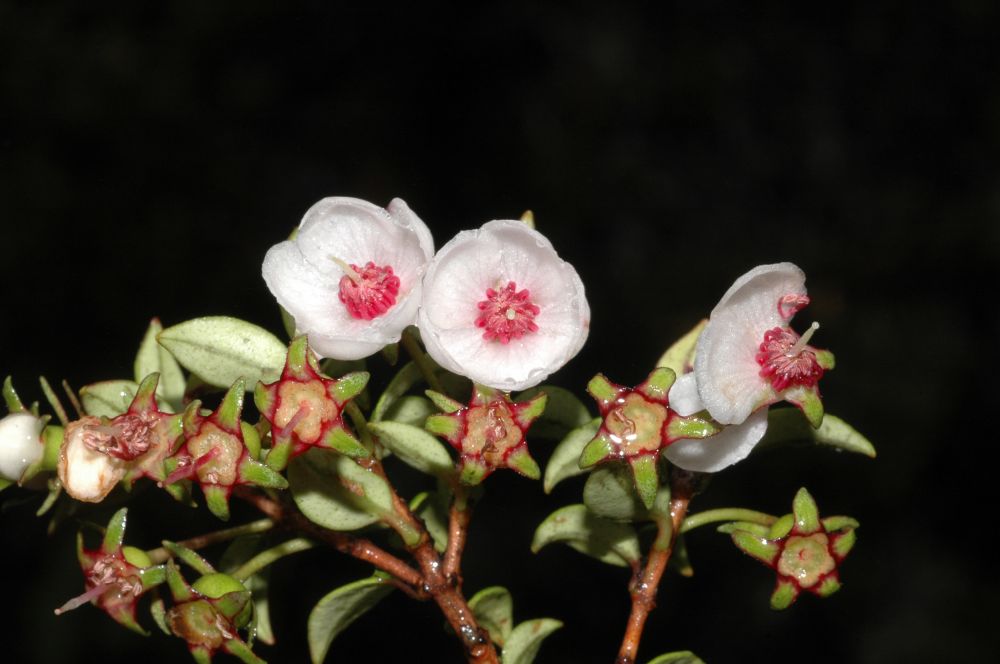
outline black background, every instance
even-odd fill
[[[983,541],[995,530],[993,472],[997,298],[988,281],[1000,254],[1000,100],[995,3],[968,0],[933,9],[886,2],[831,5],[824,14],[799,14],[781,5],[750,11],[728,2],[673,2],[639,9],[591,1],[574,7],[417,3],[407,8],[303,3],[138,2],[100,10],[43,2],[0,2],[0,285],[0,374],[12,373],[24,398],[40,398],[35,375],[82,384],[131,375],[131,360],[150,316],[171,324],[199,315],[232,314],[281,331],[275,305],[258,273],[263,255],[323,195],[350,195],[382,204],[402,196],[429,225],[439,246],[459,230],[534,209],[539,227],[584,278],[593,314],[589,344],[553,381],[578,391],[597,370],[626,385],[640,381],[667,344],[708,312],[733,279],[756,264],[790,259],[806,270],[813,305],[799,318],[823,322],[815,342],[836,352],[839,366],[823,380],[827,409],[857,425],[880,449],[877,461],[815,449],[762,454],[720,474],[694,508],[739,504],[781,514],[800,485],[808,485],[826,514],[849,513],[862,521],[858,545],[843,567],[844,590],[825,602],[808,595],[786,613],[767,609],[773,575],[706,528],[689,538],[695,578],[666,577],[643,641],[640,660],[688,647],[709,661],[881,662],[982,661],[998,650],[996,552]],[[628,609],[627,574],[555,546],[534,555],[527,549],[535,525],[555,507],[579,500],[580,482],[568,482],[552,495],[509,472],[492,477],[471,529],[464,577],[467,592],[498,583],[512,588],[516,620],[548,615],[567,622],[542,648],[539,662],[610,662],[617,650]],[[47,540],[34,501],[0,516],[4,549],[5,649],[11,662],[185,661],[183,644],[163,636],[135,637],[89,607],[55,619],[51,610],[81,590],[68,526]],[[439,612],[396,593],[335,642],[328,661],[462,661],[456,641],[442,632]],[[317,549],[276,566],[273,611],[280,647],[259,649],[272,662],[306,661],[305,617],[319,596],[368,572],[353,559]],[[151,492],[130,513],[129,542],[146,548],[211,529],[214,522]],[[420,480],[403,472],[399,481],[411,492]],[[537,444],[532,451],[544,463],[551,447]]]

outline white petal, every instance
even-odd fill
[[[703,439],[690,439],[678,440],[666,448],[664,453],[670,462],[683,469],[698,472],[717,472],[747,457],[766,432],[767,426],[767,408],[762,408],[750,416],[741,424],[728,426],[714,436]]]
[[[84,431],[86,426],[96,426],[101,423],[97,417],[85,417],[67,425],[58,465],[58,475],[67,493],[75,499],[88,502],[100,502],[122,478],[127,470],[127,462],[90,450],[84,443]]]
[[[294,240],[277,244],[266,255],[262,271],[269,288],[279,302],[294,318],[298,331],[308,334],[311,346],[320,356],[348,360],[369,356],[387,344],[398,341],[404,328],[415,322],[424,270],[433,253],[433,241],[429,230],[401,199],[393,199],[389,211],[357,198],[330,197],[317,202],[306,213]],[[400,280],[400,290],[395,304],[386,313],[371,320],[353,319],[339,298],[339,284],[345,273],[337,260],[361,266],[370,261],[379,266],[389,266]]]
[[[0,419],[0,478],[18,482],[26,469],[42,457],[44,446],[39,438],[43,427],[42,420],[29,413],[17,412]]]
[[[293,316],[300,330],[315,329],[332,330],[342,328],[350,323],[351,319],[345,307],[339,301],[339,277],[330,277],[313,268],[293,241],[285,241],[270,248],[265,256],[262,268],[262,275],[269,289],[283,308]]]
[[[417,320],[428,352],[441,366],[483,384],[505,390],[523,389],[537,384],[572,358],[582,346],[589,331],[590,312],[582,283],[572,266],[559,259],[547,238],[517,220],[497,220],[488,223],[478,230],[461,232],[440,250],[429,268],[424,280],[424,297]],[[531,301],[541,309],[534,321],[539,329],[507,344],[483,339],[483,330],[474,324],[480,312],[478,304],[485,299],[487,289],[501,287],[513,280],[518,290],[529,289]]]
[[[755,358],[766,331],[787,324],[778,309],[779,299],[788,294],[805,295],[804,273],[790,262],[757,267],[739,278],[727,292],[713,310],[708,324],[700,336],[696,349],[694,369],[700,395],[710,415],[721,424],[739,424],[771,396],[770,384],[759,375],[760,367]]]
[[[705,409],[699,394],[694,374],[690,372],[677,377],[669,392],[669,404],[671,409],[683,416],[688,416]]]

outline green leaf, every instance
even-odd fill
[[[226,389],[242,376],[245,380],[245,385],[252,387],[259,381],[267,383],[277,380],[283,368],[287,350],[285,344],[267,330],[248,322],[225,316],[213,316],[193,319],[163,330],[157,337],[159,343],[169,350],[182,366],[201,377],[206,383]]]
[[[454,472],[454,462],[444,445],[436,438],[426,431],[413,425],[389,421],[369,423],[369,430],[377,436],[380,442],[408,465],[422,472],[444,478],[451,476]]]
[[[647,518],[648,513],[636,491],[631,471],[627,465],[619,463],[612,463],[598,468],[589,476],[585,485],[583,495],[585,505],[598,516],[620,521],[633,521]]]
[[[207,560],[191,549],[181,544],[165,540],[161,543],[171,554],[187,564],[200,574],[205,575],[213,574],[217,571],[214,568]]]
[[[671,368],[677,376],[681,376],[693,364],[694,354],[698,338],[709,320],[704,319],[693,328],[670,346],[658,360],[656,366]]]
[[[362,468],[349,458],[325,450],[313,449],[289,463],[288,478],[293,499],[305,516],[318,525],[334,530],[346,531],[358,529],[379,521],[387,512],[392,510],[392,500],[390,490],[384,479]]]
[[[855,429],[838,417],[827,413],[818,429],[813,429],[806,418],[798,408],[771,408],[768,413],[768,428],[766,434],[756,449],[798,442],[809,442],[832,447],[836,449],[861,454],[872,458],[876,458],[876,450],[870,441]]]
[[[556,630],[562,627],[562,622],[551,618],[541,618],[523,622],[516,626],[506,640],[502,653],[502,664],[531,664],[537,654],[543,640]]]
[[[138,383],[128,380],[113,380],[94,383],[80,388],[81,401],[85,411],[89,415],[112,418],[125,412],[138,390]]]
[[[439,412],[428,398],[411,395],[405,396],[393,403],[384,415],[384,420],[408,424],[422,428],[428,416]]]
[[[549,397],[544,411],[532,425],[530,432],[533,437],[549,440],[558,440],[565,436],[568,431],[575,429],[589,422],[592,416],[587,407],[576,395],[567,389],[551,385],[542,385],[519,393],[515,401],[519,403],[528,401],[542,392]]]
[[[175,410],[182,407],[186,382],[180,366],[167,349],[159,345],[156,338],[163,328],[159,318],[153,318],[145,334],[133,364],[134,378],[137,383],[141,382],[145,377],[153,373],[159,373],[160,377],[157,387],[157,395],[169,403]]]
[[[411,360],[401,368],[390,381],[379,398],[370,416],[369,421],[374,422],[380,421],[392,405],[416,384],[424,379],[418,365]]]
[[[578,461],[584,448],[593,439],[600,427],[601,418],[597,417],[570,431],[557,446],[551,456],[545,470],[543,486],[545,493],[550,493],[557,484],[565,479],[589,472],[589,470],[580,468]]]
[[[394,589],[384,582],[384,578],[376,576],[339,587],[319,600],[309,615],[307,629],[311,660],[313,664],[321,664],[325,659],[333,640],[353,622],[373,607]]]
[[[446,550],[448,538],[448,523],[449,501],[448,495],[438,492],[422,492],[413,498],[409,506],[412,512],[423,521],[425,526],[433,541],[435,550],[442,553]]]
[[[276,641],[271,622],[269,607],[269,585],[270,577],[269,570],[264,570],[263,572],[253,575],[243,583],[251,593],[254,599],[254,637],[267,645],[274,645]]]
[[[641,557],[638,535],[631,525],[599,517],[594,514],[582,503],[564,507],[550,514],[536,529],[531,546],[532,552],[536,553],[545,546],[554,542],[564,542],[578,551],[608,564],[627,568],[632,564],[637,564]]]
[[[648,664],[705,664],[705,662],[690,651],[676,651],[678,652],[667,653],[659,656],[650,661]]]
[[[502,647],[513,630],[512,608],[512,598],[510,593],[506,588],[499,586],[492,586],[478,592],[469,600],[468,604],[480,626],[488,631],[492,640]]]

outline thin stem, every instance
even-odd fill
[[[274,562],[286,556],[313,548],[316,543],[304,538],[295,538],[282,543],[258,554],[246,562],[230,575],[241,581],[248,578]]]
[[[448,542],[444,557],[444,576],[452,581],[460,589],[462,580],[460,572],[461,560],[467,537],[467,531],[471,518],[471,508],[468,503],[466,487],[458,482],[454,482],[454,497],[449,512]]]
[[[768,527],[777,521],[777,517],[764,513],[742,508],[720,508],[697,513],[686,518],[680,529],[681,535],[696,528],[713,523],[724,521],[741,521],[755,523]]]
[[[176,543],[189,549],[196,550],[217,543],[231,540],[244,535],[257,534],[265,532],[273,528],[275,523],[272,519],[266,518],[238,526],[209,533],[178,542]],[[154,564],[164,563],[171,555],[163,546],[146,552]]]
[[[461,641],[469,664],[499,664],[499,658],[488,633],[479,626],[461,591],[446,578],[440,558],[429,541],[424,541],[420,546],[413,550],[413,554],[420,565],[427,591],[438,605],[452,629]]]
[[[676,470],[671,476],[671,497],[669,519],[666,514],[657,519],[657,535],[652,545],[645,567],[639,575],[633,579],[630,589],[632,608],[616,664],[634,664],[645,624],[649,614],[656,605],[655,599],[658,587],[673,551],[673,547],[687,512],[693,492],[693,474]]]
[[[43,393],[62,425],[67,425],[69,421],[66,412],[57,395],[44,376],[40,376],[39,380]]]
[[[374,441],[371,433],[368,427],[366,417],[355,402],[352,400],[346,403],[344,410],[348,415],[361,438],[362,444],[368,449],[374,451]]]
[[[313,523],[292,507],[283,505],[267,496],[239,486],[235,495],[252,504],[277,523],[322,542],[342,552],[369,563],[401,580],[416,589],[421,589],[423,581],[421,574],[407,563],[382,549],[369,540],[326,529]]]
[[[443,386],[437,376],[434,367],[409,328],[403,331],[401,338],[401,343],[418,367],[429,387],[433,390],[442,394],[446,394]]]

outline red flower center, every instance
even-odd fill
[[[113,419],[109,425],[99,425],[86,427],[83,433],[83,443],[90,450],[126,461],[134,460],[148,450],[151,444],[152,432],[155,422],[155,417],[144,417],[138,414],[126,413]]]
[[[476,326],[484,329],[483,338],[488,341],[496,339],[504,344],[538,330],[538,325],[533,321],[541,309],[530,300],[530,292],[526,288],[518,292],[514,281],[510,281],[507,285],[497,290],[490,288],[485,291],[486,299],[477,303],[480,313],[475,322]]]
[[[396,303],[401,281],[394,274],[391,266],[378,266],[369,260],[363,268],[353,264],[344,267],[347,274],[339,281],[339,298],[354,319],[371,320],[387,312]]]
[[[776,391],[780,392],[791,386],[813,387],[824,373],[811,347],[805,344],[818,325],[814,323],[809,332],[802,338],[790,328],[776,327],[766,332],[755,359],[761,367],[759,375],[769,380]]]

